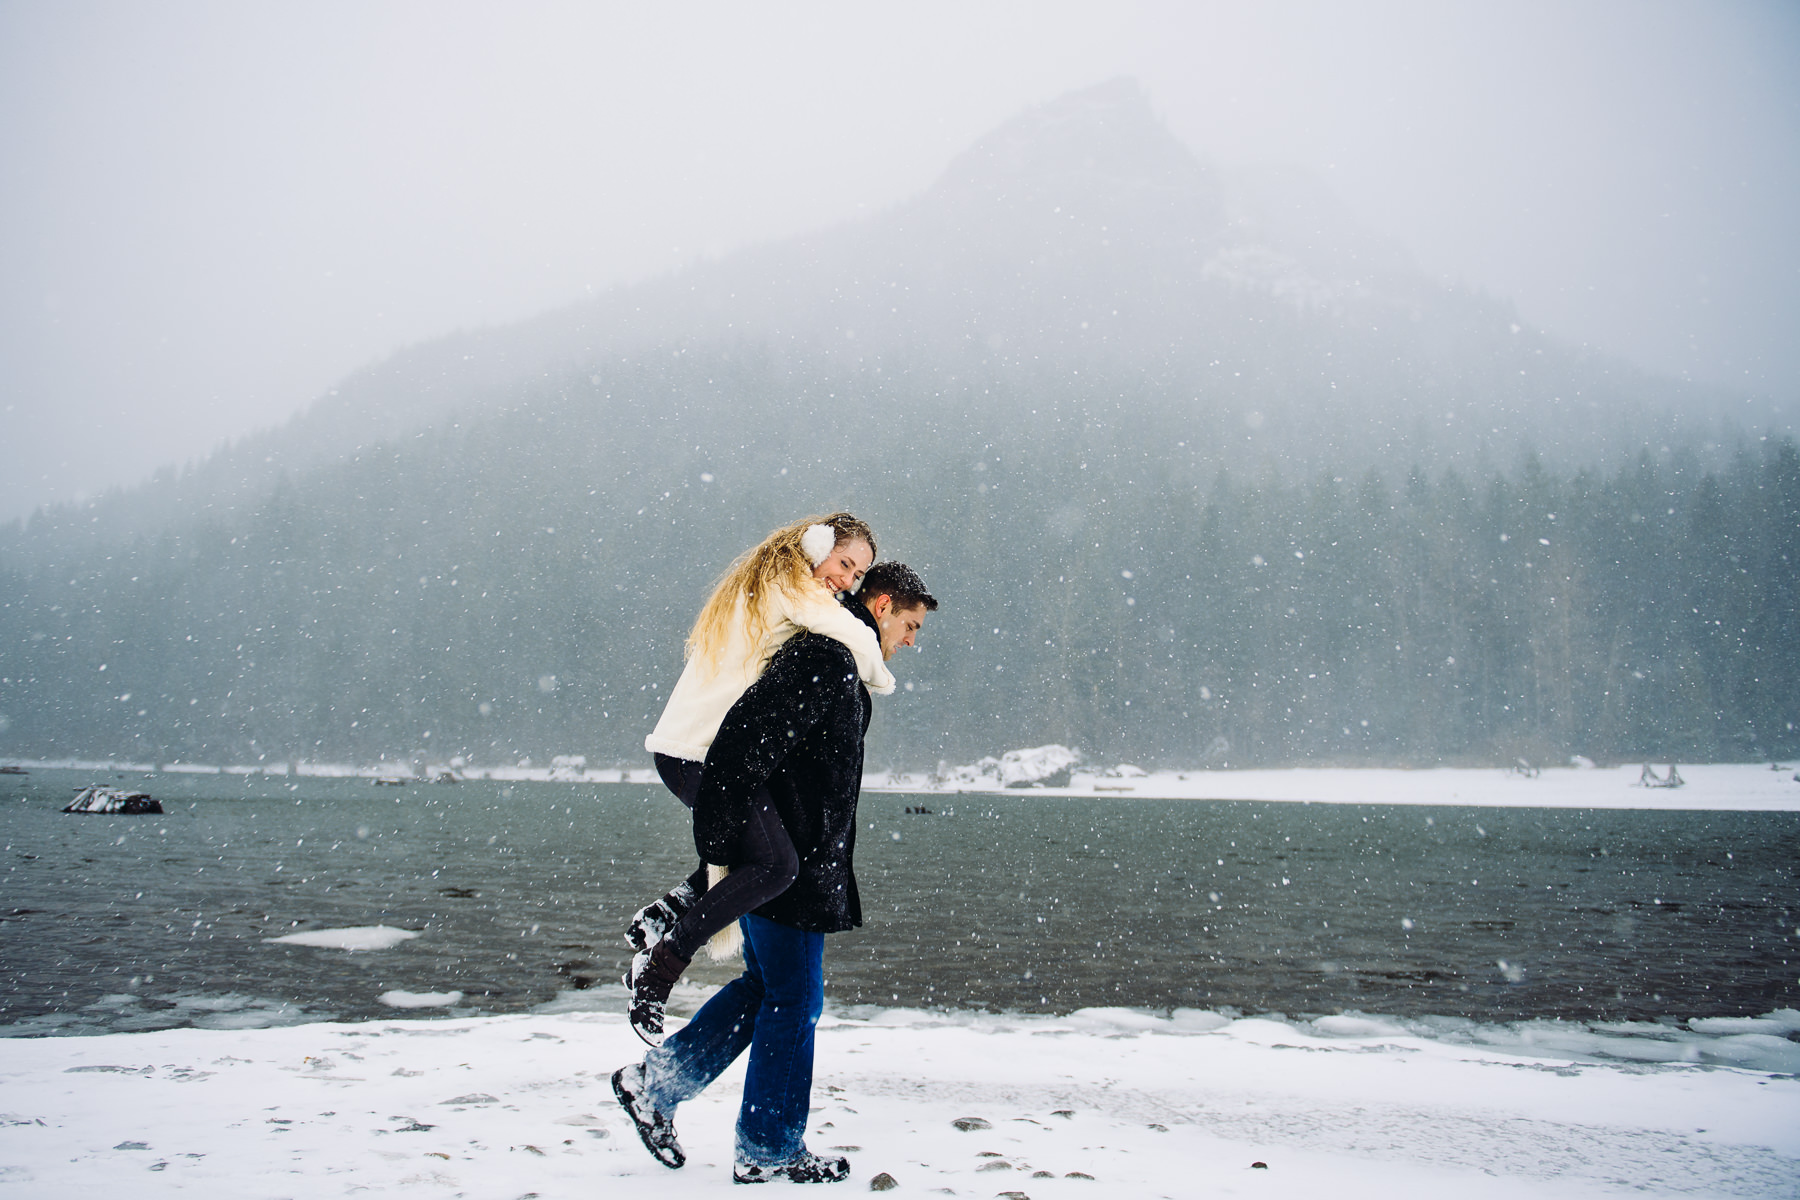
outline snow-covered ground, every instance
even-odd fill
[[[905,1195],[1091,1197],[1564,1197],[1603,1195],[1793,1197],[1800,1187],[1800,1046],[1768,1032],[1693,1033],[1657,1026],[1539,1049],[1520,1026],[1503,1047],[1421,1036],[1392,1022],[1344,1016],[1303,1023],[1179,1010],[1170,1017],[1107,1009],[1046,1018],[872,1010],[827,1015],[821,1025],[809,1145],[847,1154],[854,1171],[842,1194],[861,1193],[884,1171]],[[665,1200],[731,1194],[731,1140],[743,1063],[678,1114],[688,1166],[669,1172],[646,1154],[610,1095],[607,1075],[642,1052],[618,1011],[574,1011],[608,998],[573,992],[563,1005],[522,1016],[214,1031],[198,1030],[0,1042],[0,1194],[49,1200],[106,1194],[313,1198],[354,1194],[476,1198],[642,1196]],[[1782,1073],[1696,1063],[1597,1061],[1591,1053],[1607,1041],[1694,1059],[1745,1036],[1790,1059]],[[1800,1027],[1791,1011],[1744,1030]]]

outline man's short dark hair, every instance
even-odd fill
[[[883,561],[875,564],[866,572],[856,596],[866,602],[884,594],[890,597],[895,607],[903,610],[923,605],[927,612],[936,612],[939,603],[928,591],[918,574],[905,564],[893,561]]]

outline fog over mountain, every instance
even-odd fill
[[[15,453],[0,483],[0,523],[136,481],[283,422],[358,369],[453,330],[489,329],[733,251],[881,212],[924,190],[957,154],[1023,108],[1115,76],[1137,77],[1171,131],[1238,182],[1248,163],[1302,164],[1361,220],[1406,244],[1430,280],[1484,289],[1517,305],[1522,324],[1672,376],[1792,402],[1800,376],[1800,250],[1788,214],[1800,205],[1800,8],[1761,0],[1724,5],[1598,0],[1582,5],[1296,0],[1277,6],[1198,2],[917,4],[897,15],[812,1],[775,13],[718,2],[683,11],[544,0],[509,7],[325,0],[302,9],[189,0],[157,7],[97,0],[86,6],[0,5],[0,331],[0,441]]]
[[[914,686],[877,710],[872,762],[916,766],[1048,740],[1164,763],[1554,759],[1571,753],[1703,757],[1792,752],[1800,710],[1784,689],[1800,649],[1793,571],[1800,500],[1791,411],[1635,370],[1524,327],[1505,300],[1429,280],[1399,248],[1359,229],[1322,183],[1295,172],[1225,172],[1192,155],[1154,116],[1135,83],[1120,79],[1021,114],[970,148],[921,196],[867,220],[743,252],[523,323],[418,345],[352,377],[287,425],[139,488],[43,512],[0,533],[0,754],[120,753],[153,758],[321,758],[574,753],[631,762],[679,665],[681,638],[712,576],[771,527],[805,512],[848,506],[875,524],[883,554],[918,566],[946,605],[897,672]]]
[[[1297,468],[1322,456],[1421,463],[1512,461],[1522,446],[1586,464],[1675,435],[1702,445],[1739,431],[1792,431],[1793,412],[1772,402],[1666,380],[1563,344],[1521,326],[1505,300],[1438,284],[1415,270],[1402,248],[1360,229],[1320,181],[1296,170],[1222,171],[1196,158],[1156,119],[1134,81],[1118,80],[1021,115],[967,151],[926,194],[867,221],[740,253],[651,283],[626,287],[520,325],[450,336],[406,350],[350,378],[288,425],[215,456],[200,468],[201,490],[183,490],[176,512],[198,495],[213,501],[455,414],[473,417],[511,404],[534,379],[602,369],[622,356],[752,348],[877,374],[911,358],[958,363],[1030,381],[1089,362],[1138,373],[1142,404],[1166,406],[1212,450],[1240,464],[1246,453]],[[133,522],[175,500],[173,470],[128,503],[45,512],[39,524]]]

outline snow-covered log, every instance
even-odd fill
[[[999,759],[999,771],[1003,786],[1010,788],[1036,786],[1062,787],[1069,785],[1072,768],[1080,761],[1080,753],[1058,743],[1038,747],[1008,751]]]
[[[1674,763],[1670,763],[1666,777],[1659,777],[1649,764],[1643,764],[1638,786],[1650,788],[1678,788],[1686,785],[1678,772]]]
[[[932,783],[981,787],[1023,788],[1036,786],[1055,787],[1068,786],[1072,769],[1082,760],[1079,752],[1058,743],[1009,751],[997,758],[987,756],[972,764],[955,768],[942,763],[932,777]]]

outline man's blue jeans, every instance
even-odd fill
[[[748,1046],[750,1055],[736,1135],[737,1159],[761,1165],[776,1165],[794,1158],[804,1147],[804,1132],[810,1109],[816,1026],[823,1006],[822,954],[825,935],[806,932],[750,914],[743,917],[745,971],[708,1001],[687,1025],[645,1056],[647,1095],[658,1110],[672,1117],[678,1104],[699,1094]]]

